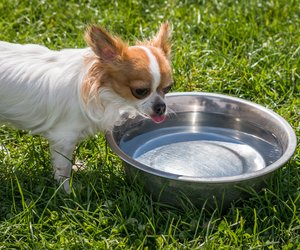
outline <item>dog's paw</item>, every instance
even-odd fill
[[[68,195],[72,193],[71,192],[70,182],[69,178],[67,179],[65,179],[63,185],[65,191]]]
[[[86,164],[85,166],[84,162],[79,161],[77,162],[72,166],[72,170],[75,172],[81,171],[86,169]]]
[[[62,186],[64,190],[67,194],[71,194],[70,179],[70,178],[65,177],[57,175],[55,175],[55,178],[58,183],[60,186],[61,188]]]

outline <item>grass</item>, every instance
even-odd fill
[[[59,191],[52,177],[47,141],[39,136],[31,136],[24,132],[1,126],[0,134],[0,249],[215,249],[300,249],[300,151],[299,146],[291,160],[275,174],[265,189],[257,193],[252,191],[249,199],[236,202],[226,211],[210,211],[188,205],[182,209],[164,205],[151,200],[135,183],[131,185],[126,182],[120,160],[107,147],[104,137],[100,134],[82,143],[76,150],[76,158],[86,161],[87,169],[74,174],[72,179],[76,187],[76,192],[69,196]],[[85,46],[82,33],[88,23],[98,23],[119,34],[129,42],[153,35],[162,21],[169,20],[173,26],[173,65],[176,84],[173,91],[198,91],[222,93],[250,100],[272,109],[285,118],[292,126],[300,140],[300,32],[300,6],[297,0],[260,0],[238,1],[231,0],[167,1],[95,1],[91,0],[77,1],[0,0],[0,40],[22,43],[39,43],[54,49]]]

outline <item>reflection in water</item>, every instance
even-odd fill
[[[265,167],[265,162],[261,155],[253,148],[247,145],[239,143],[219,141],[183,141],[161,146],[153,149],[137,157],[136,160],[146,165],[159,170],[179,175],[199,177],[215,177],[232,176],[242,174],[246,172],[251,172],[256,171]]]

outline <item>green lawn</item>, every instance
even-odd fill
[[[300,147],[288,163],[278,171],[265,189],[258,193],[253,192],[249,199],[236,202],[226,211],[210,211],[189,206],[183,209],[178,209],[154,202],[136,186],[126,183],[120,160],[107,148],[104,137],[100,134],[82,143],[76,151],[76,158],[85,161],[87,169],[73,175],[73,182],[76,186],[75,193],[69,196],[57,190],[57,185],[52,177],[47,140],[2,126],[0,130],[0,249],[190,249],[286,249],[300,249]],[[129,42],[151,36],[156,32],[161,22],[169,20],[173,27],[173,53],[172,60],[176,85],[172,91],[197,91],[221,93],[250,100],[272,109],[291,123],[300,141],[300,3],[296,0],[247,0],[151,1],[125,0],[121,1],[93,0],[72,1],[36,0],[0,0],[0,40],[22,43],[39,43],[54,49],[85,46],[82,34],[87,24],[97,23],[120,35]]]

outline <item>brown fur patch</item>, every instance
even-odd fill
[[[148,47],[156,58],[157,59],[160,70],[161,76],[161,80],[159,88],[159,90],[162,90],[164,88],[169,86],[172,82],[172,72],[169,60],[160,53],[160,50],[155,47]]]
[[[156,36],[152,41],[151,45],[162,49],[162,50],[168,58],[169,58],[171,50],[170,36],[169,25],[168,23],[163,23],[165,24],[162,24],[158,33]]]
[[[170,43],[171,37],[170,32],[170,28],[168,23],[163,23],[160,27],[160,29],[154,38],[148,41],[140,42],[140,45],[151,46],[158,48],[161,50],[168,60],[170,60],[171,48],[171,41]]]
[[[83,83],[81,89],[81,95],[83,99],[84,102],[87,103],[90,97],[96,94],[100,86],[100,82],[102,70],[100,69],[102,68],[101,63],[98,58],[97,59],[94,55],[93,57],[88,57],[86,60],[85,64],[89,67],[90,67],[86,76],[83,81]]]
[[[102,28],[94,25],[92,25],[86,30],[85,35],[85,39],[87,43],[95,53],[98,57],[105,61],[110,61],[118,59],[123,56],[123,52],[128,48],[127,44],[122,41],[119,37],[112,35]]]
[[[134,47],[129,47],[127,51],[124,54],[122,62],[117,66],[117,70],[111,73],[110,75],[113,80],[109,83],[116,93],[128,100],[135,100],[131,92],[131,88],[151,88],[152,77],[149,71],[149,59],[145,52],[141,49]]]
[[[84,101],[87,103],[90,97],[97,94],[100,87],[104,86],[111,88],[120,96],[127,100],[137,100],[131,93],[131,88],[151,88],[152,76],[149,71],[150,67],[150,62],[146,53],[143,49],[136,47],[129,47],[119,38],[111,35],[106,31],[101,28],[92,25],[86,32],[86,41],[96,55],[86,58],[86,65],[90,65],[87,75],[84,80],[81,91]],[[163,23],[157,35],[152,41],[142,44],[149,48],[152,53],[156,58],[158,63],[161,75],[161,81],[158,90],[163,96],[162,89],[170,85],[172,81],[172,73],[169,58],[170,50],[168,25]]]

